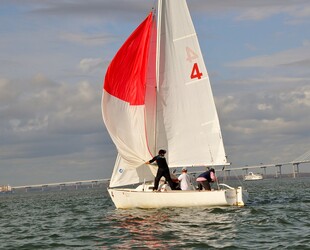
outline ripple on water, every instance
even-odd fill
[[[249,249],[249,245],[253,249],[309,249],[310,241],[309,237],[310,233],[310,180],[295,179],[297,180],[268,180],[246,184],[250,195],[249,203],[244,207],[185,208],[116,210],[106,193],[103,189],[17,194],[0,197],[1,220],[0,235],[0,249],[10,250],[15,249],[127,249],[135,248],[142,249]]]

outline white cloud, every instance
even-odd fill
[[[257,67],[266,68],[284,66],[295,65],[308,67],[310,60],[310,47],[308,42],[304,42],[302,46],[300,47],[279,52],[272,54],[258,56],[238,61],[230,63],[228,66],[239,67]]]
[[[15,132],[27,132],[32,131],[41,130],[47,127],[48,125],[48,115],[46,115],[42,117],[36,117],[32,119],[27,120],[25,124],[22,124],[21,120],[15,119],[10,120],[9,122],[11,125],[12,130]]]
[[[276,15],[286,14],[291,18],[290,22],[292,23],[299,19],[299,23],[300,22],[310,17],[310,9],[309,4],[304,1],[299,2],[301,3],[295,2],[281,1],[281,3],[278,1],[269,1],[261,4],[260,6],[256,6],[254,7],[250,6],[243,11],[236,19],[242,21],[249,20],[253,20],[257,21],[266,19]]]
[[[260,110],[265,110],[272,109],[272,106],[264,103],[261,103],[257,105],[257,109]]]
[[[105,64],[104,60],[100,58],[85,58],[81,60],[79,64],[79,69],[83,71],[81,72],[91,72],[96,69],[98,69],[102,70],[104,68]]]
[[[279,7],[273,7],[267,6],[265,7],[260,7],[250,8],[238,15],[237,20],[241,21],[250,20],[254,20],[258,21],[259,20],[263,20],[272,16],[276,14],[278,14],[284,11],[284,10],[277,8]]]
[[[111,42],[117,39],[118,38],[112,35],[92,35],[92,36],[84,34],[70,33],[64,33],[60,35],[60,38],[66,41],[68,41],[72,43],[83,44],[81,45],[92,46],[99,46],[97,45],[104,46],[105,43],[106,44]]]

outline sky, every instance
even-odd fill
[[[101,106],[102,85],[107,66],[122,43],[146,16],[156,1],[142,0],[44,0],[0,0],[0,185],[26,185],[67,181],[110,178],[116,155],[116,150],[102,121]],[[233,168],[247,165],[267,164],[291,161],[310,150],[310,28],[310,0],[187,0],[209,74],[219,116],[226,152]],[[310,172],[310,164],[301,164],[300,171]]]

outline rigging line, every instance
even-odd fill
[[[210,166],[214,166],[214,161],[212,153],[210,146],[210,144],[208,144],[209,148],[210,158],[212,165]]]
[[[243,188],[245,188],[243,183],[240,179],[239,176],[238,176],[236,171],[233,171],[234,174],[237,179],[237,180],[242,187]]]
[[[298,157],[294,160],[293,161],[293,162],[306,160],[307,159],[310,157],[310,151],[308,151],[306,152],[300,156]]]

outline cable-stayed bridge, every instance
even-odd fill
[[[94,179],[92,180],[73,181],[63,182],[52,183],[42,184],[26,185],[20,186],[16,186],[10,187],[13,189],[11,190],[18,189],[25,189],[26,191],[31,188],[40,188],[43,190],[47,188],[48,187],[56,187],[58,186],[60,190],[67,186],[75,186],[76,189],[82,185],[90,185],[92,188],[97,185],[102,183],[106,183],[110,180],[108,179]]]
[[[285,162],[270,164],[266,164],[260,163],[259,165],[247,166],[237,168],[233,168],[227,169],[225,168],[221,171],[224,171],[224,175],[227,176],[227,174],[230,175],[230,171],[241,170],[245,172],[245,174],[248,174],[248,170],[253,169],[259,169],[259,168],[264,170],[264,174],[266,175],[266,169],[269,168],[274,167],[275,169],[275,176],[276,178],[281,177],[282,173],[282,166],[289,166],[289,164],[292,168],[292,174],[293,178],[297,178],[295,177],[298,176],[299,172],[299,165],[303,163],[310,163],[310,150],[293,160],[289,162]]]
[[[248,170],[255,169],[263,169],[265,176],[266,174],[266,169],[274,167],[275,169],[275,177],[281,177],[282,173],[282,166],[287,166],[292,165],[292,175],[294,179],[299,173],[299,165],[305,163],[310,163],[310,150],[305,153],[292,161],[288,162],[277,163],[271,164],[264,164],[262,163],[258,165],[240,167],[238,168],[225,168],[221,170],[216,171],[224,171],[224,177],[230,176],[230,171],[242,170],[246,175],[248,172]],[[17,189],[25,189],[26,191],[31,188],[40,188],[43,190],[49,187],[56,187],[58,186],[60,190],[67,186],[75,186],[77,190],[81,185],[89,185],[93,187],[101,183],[108,183],[110,179],[95,179],[93,180],[71,181],[66,182],[62,182],[43,184],[28,185],[11,187],[12,190]]]

